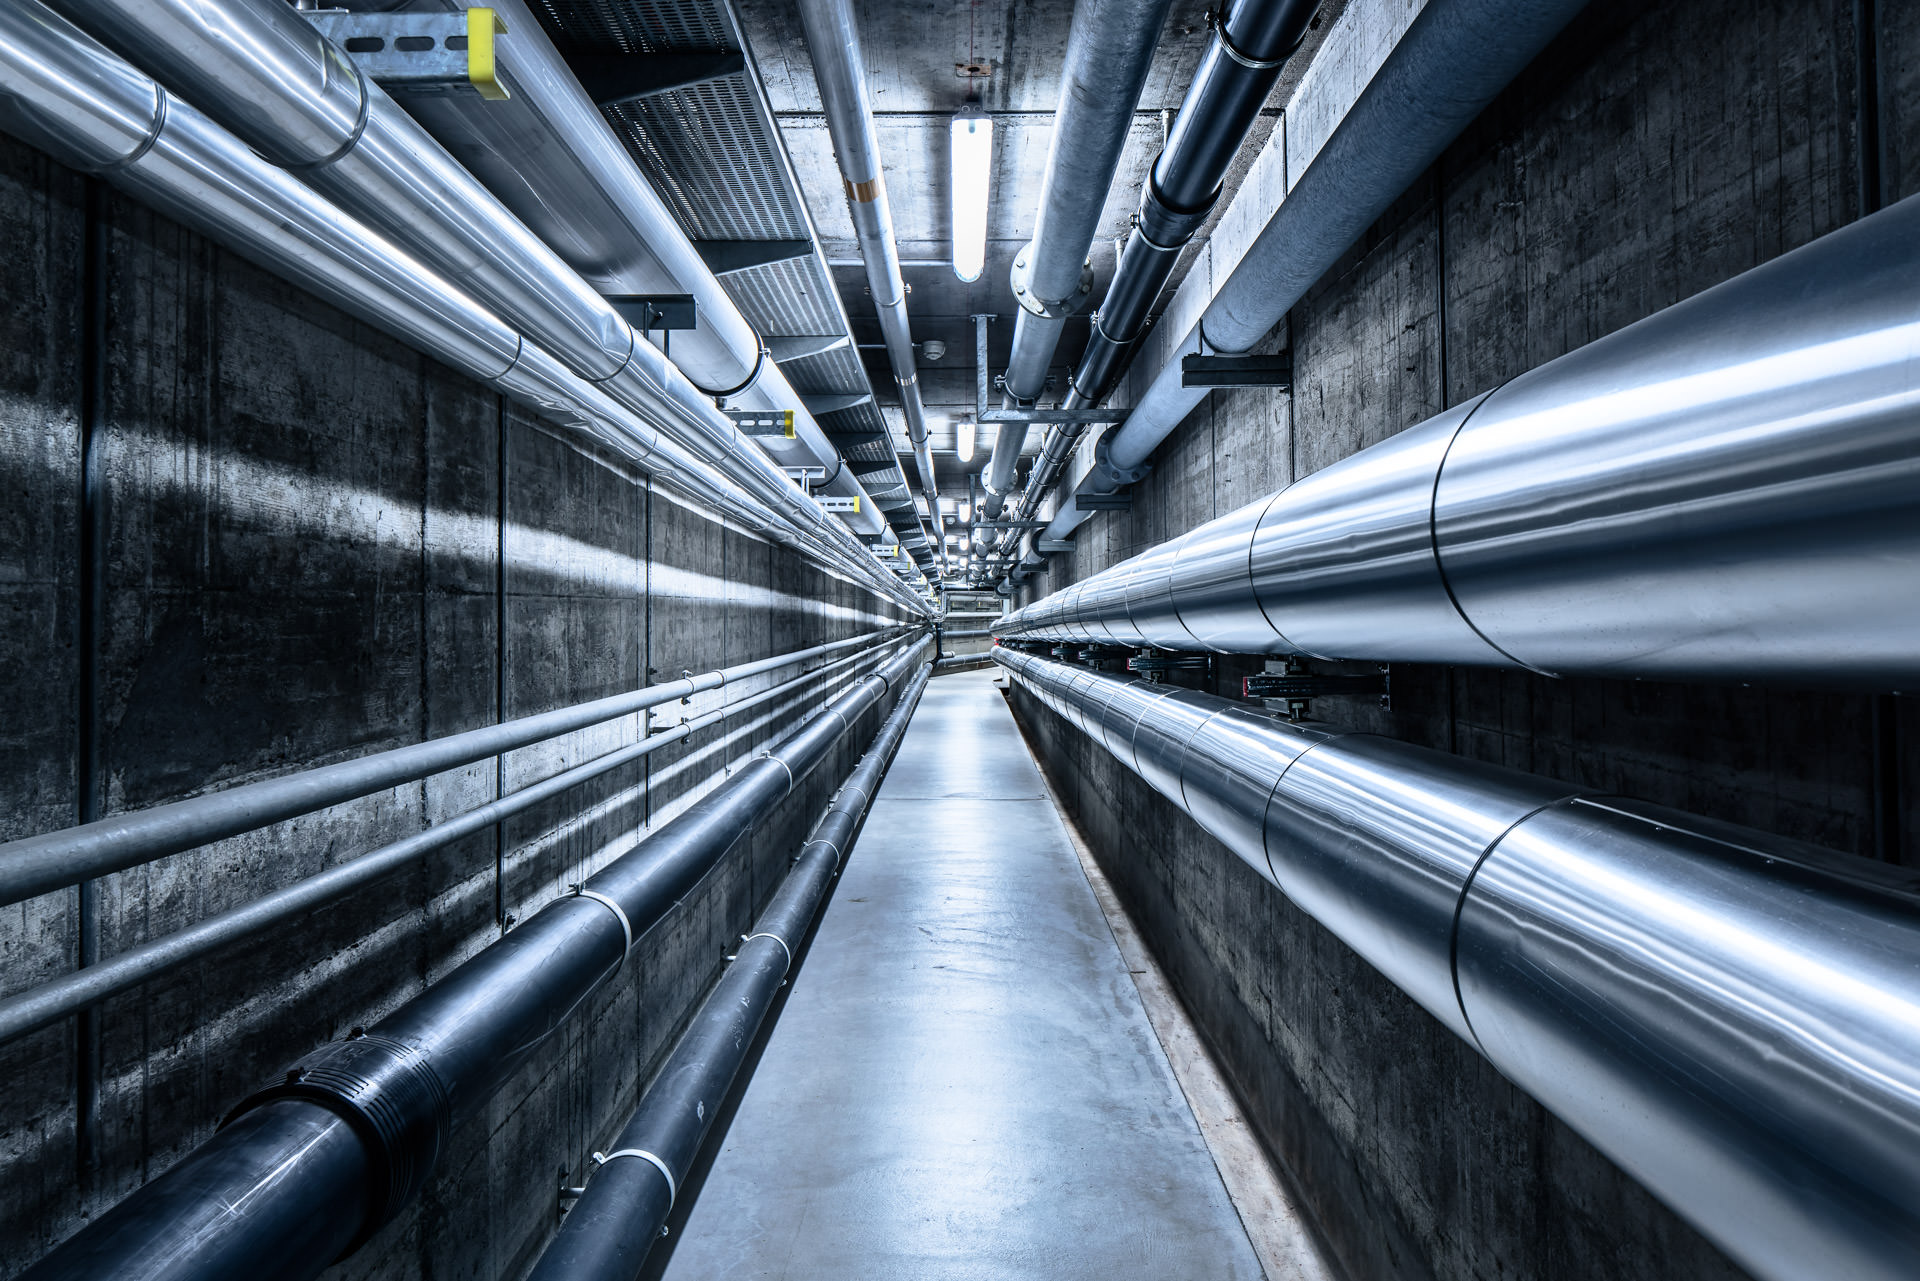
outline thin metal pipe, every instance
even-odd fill
[[[849,0],[799,0],[799,9],[827,122],[888,357],[902,403],[919,479],[929,510],[929,520],[937,536],[940,524],[937,481],[927,435],[926,413],[917,377],[917,361],[907,314],[905,292],[855,16]],[[936,557],[944,557],[944,548],[936,548]]]
[[[1144,466],[1155,449],[1209,394],[1207,389],[1182,386],[1182,359],[1203,349],[1227,353],[1247,352],[1275,327],[1300,298],[1488,106],[1586,4],[1586,0],[1429,0],[1325,143],[1269,216],[1262,231],[1162,366],[1079,489],[1092,495],[1118,492]],[[1064,540],[1091,514],[1067,496],[1042,538]]]
[[[1920,877],[1780,838],[1374,736],[1285,723],[1220,698],[1107,676],[1000,647],[993,655],[1035,697],[1099,743],[1742,1266],[1767,1281],[1829,1276],[1891,1281],[1912,1276],[1920,1234]]]
[[[396,100],[515,217],[544,241],[599,294],[687,293],[695,302],[695,327],[672,335],[672,361],[704,393],[748,385],[727,401],[735,409],[791,412],[794,436],[756,438],[784,467],[819,467],[826,475],[817,492],[858,501],[859,511],[842,514],[859,533],[879,535],[887,523],[774,361],[766,357],[760,337],[695,248],[666,204],[639,170],[523,0],[499,0],[492,6],[510,33],[511,60],[501,71],[512,97],[490,101],[466,94],[411,95]],[[406,223],[420,235],[431,225],[421,218]]]
[[[1232,0],[1215,23],[1215,32],[1141,194],[1139,210],[1072,381],[1074,408],[1104,403],[1118,381],[1145,326],[1148,313],[1183,249],[1216,204],[1227,169],[1280,75],[1283,64],[1305,36],[1317,0]]]
[[[0,845],[0,904],[11,903],[296,817],[626,715],[723,686],[728,683],[846,649],[871,645],[890,633],[874,633],[682,679],[333,764],[234,787]]]
[[[1033,239],[1015,259],[1010,282],[1019,310],[1005,377],[1007,407],[1030,404],[1041,395],[1065,321],[1091,295],[1092,277],[1088,257],[1171,0],[1081,0],[1075,5]],[[1013,485],[1027,425],[1006,422],[999,427],[987,471],[986,513],[997,518]]]
[[[1920,201],[1912,197],[1560,358],[1177,539],[1010,615],[997,634],[1089,638],[1094,624],[1132,646],[1526,667],[1542,673],[1912,690],[1920,680],[1920,443]]]
[[[870,662],[879,656],[877,650],[843,658],[611,752],[239,906],[0,1000],[0,1045],[12,1041],[227,946],[289,922],[416,863],[420,857],[563,794],[580,785],[799,688],[851,664]]]
[[[656,421],[685,426],[685,397],[659,399],[648,417],[628,409],[601,388],[576,377],[418,259],[338,209],[33,0],[0,11],[10,39],[0,45],[0,114],[14,131],[81,169],[103,173],[116,185],[324,298],[551,417],[592,432],[648,467],[662,483],[824,563],[842,568],[913,611],[925,608],[837,521],[827,516],[750,442],[689,432],[692,445],[655,429]],[[644,345],[629,365],[635,378],[669,369],[657,351]]]
[[[895,708],[799,853],[768,907],[754,923],[722,979],[700,1007],[607,1154],[594,1153],[598,1169],[529,1276],[529,1281],[635,1281],[759,1032],[854,839],[933,670],[924,664],[912,677]]]
[[[600,872],[369,1028],[310,1053],[233,1111],[227,1126],[174,1167],[101,1215],[24,1275],[34,1281],[83,1277],[154,1281],[237,1275],[284,1279],[313,1277],[354,1250],[412,1201],[431,1175],[454,1127],[473,1119],[506,1079],[622,967],[637,938],[666,915],[722,857],[922,662],[923,639],[844,693],[793,732],[733,770],[726,782]],[[333,1254],[288,1228],[287,1218],[296,1205],[334,1216],[326,1244],[346,1240]],[[344,1119],[356,1142],[329,1145],[309,1160],[299,1137]]]

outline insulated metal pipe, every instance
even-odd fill
[[[937,482],[927,435],[926,414],[917,377],[917,362],[905,302],[906,297],[867,85],[867,77],[851,0],[799,0],[799,9],[828,126],[887,353],[901,399],[919,479],[929,510],[929,520],[937,537],[940,527]],[[936,557],[944,557],[944,549],[936,546]]]
[[[1001,648],[993,653],[1034,696],[1098,742],[1756,1277],[1779,1281],[1825,1276],[1891,1281],[1912,1276],[1920,1233],[1920,876],[1768,835],[1369,735],[1293,725],[1211,696],[1107,676]]]
[[[634,1281],[674,1205],[678,1193],[783,983],[878,789],[933,669],[924,664],[914,675],[866,754],[845,781],[766,909],[743,940],[724,977],[700,1007],[607,1154],[594,1153],[598,1169],[529,1276],[529,1281]]]
[[[633,410],[667,415],[717,457],[759,452],[657,348],[639,338],[618,312],[462,167],[405,110],[360,71],[346,52],[280,0],[60,0],[69,16],[207,111],[215,121],[441,270],[567,363],[570,371]],[[876,533],[868,501],[862,527]]]
[[[1250,350],[1390,205],[1543,49],[1588,0],[1429,0],[1329,138],[1269,217],[1266,225],[1156,376],[1079,489],[1090,494],[1114,493],[1131,482],[1160,443],[1206,398],[1208,389],[1182,387],[1181,359],[1202,349],[1233,354]],[[1091,514],[1068,496],[1043,537],[1064,540]]]
[[[1920,344],[1920,198],[1909,198],[1541,367],[1250,505],[1010,615],[997,633],[1189,649],[1528,667],[1543,673],[1905,690],[1920,677]]]
[[[4,1044],[233,944],[287,924],[412,865],[425,854],[483,830],[587,782],[766,703],[790,695],[851,664],[870,664],[882,655],[861,652],[647,736],[636,743],[615,750],[270,893],[56,978],[0,999],[0,1044]]]
[[[321,1047],[237,1107],[219,1133],[87,1226],[24,1275],[28,1278],[116,1278],[176,1281],[213,1276],[310,1278],[355,1249],[411,1202],[429,1178],[453,1127],[471,1118],[540,1044],[621,969],[637,938],[660,919],[874,707],[921,665],[924,639],[860,682],[786,737],[735,769],[727,781],[620,858],[361,1034]],[[323,1211],[336,1216],[322,1245],[344,1241],[336,1253],[316,1248],[315,1229],[289,1231],[288,1218]],[[325,1132],[328,1144],[310,1160],[300,1137]],[[343,1119],[360,1151],[356,1157],[333,1123]]]
[[[34,0],[0,9],[10,39],[0,43],[0,115],[13,131],[76,167],[96,173],[186,224],[205,230],[237,252],[460,370],[561,421],[595,433],[694,501],[713,504],[752,528],[865,580],[908,609],[924,612],[924,603],[897,583],[841,523],[827,516],[645,343],[628,363],[630,390],[657,374],[655,393],[643,398],[645,415],[614,399],[601,385],[582,380],[418,259],[331,204]],[[663,435],[656,422],[688,430]]]
[[[1072,382],[1071,408],[1099,405],[1109,396],[1145,327],[1147,315],[1181,252],[1212,210],[1229,166],[1291,53],[1305,36],[1318,0],[1231,0],[1219,20],[1199,68],[1145,184],[1136,217]]]
[[[1066,318],[1080,309],[1092,291],[1092,274],[1088,256],[1171,0],[1080,0],[1075,6],[1033,240],[1015,257],[1010,284],[1019,309],[1004,383],[1007,408],[1030,405],[1041,395]],[[997,518],[1013,485],[1020,453],[1029,429],[1022,423],[1000,424],[986,475],[987,496],[982,504],[989,518]]]
[[[793,437],[760,436],[755,439],[785,467],[819,467],[825,476],[816,491],[858,502],[858,511],[843,514],[849,525],[871,536],[890,528],[858,480],[848,469],[747,319],[701,257],[664,201],[641,173],[523,0],[493,0],[492,6],[507,28],[511,53],[500,73],[512,97],[490,101],[466,94],[410,95],[398,101],[467,171],[601,294],[689,293],[695,301],[696,326],[671,335],[671,361],[705,394],[725,397],[731,408],[792,413]]]

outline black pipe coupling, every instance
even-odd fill
[[[282,1079],[244,1100],[222,1121],[222,1128],[251,1111],[276,1100],[299,1099],[317,1103],[347,1120],[368,1150],[370,1176],[367,1211],[361,1230],[339,1256],[350,1255],[412,1200],[429,1178],[451,1129],[450,1105],[444,1088],[423,1052],[394,1039],[356,1032],[347,1039],[327,1044],[298,1060]]]
[[[1185,246],[1202,226],[1218,201],[1222,188],[1217,185],[1202,204],[1192,209],[1181,209],[1166,200],[1154,175],[1150,171],[1134,220],[1136,231],[1148,245],[1163,251],[1177,250]]]

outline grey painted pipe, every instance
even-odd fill
[[[1920,876],[1767,835],[1369,735],[1290,725],[1211,696],[1110,677],[1000,648],[994,654],[1025,688],[1135,772],[1757,1278],[1899,1281],[1920,1263]]]
[[[1543,673],[1909,690],[1920,680],[1920,289],[1920,199],[1912,197],[1554,361],[1231,514],[1013,613],[998,633],[1201,650],[1528,667]]]
[[[929,520],[937,537],[940,530],[937,482],[927,436],[926,414],[917,376],[917,360],[908,322],[905,293],[856,22],[850,0],[799,0],[799,9],[826,118],[887,353],[902,402],[921,486],[929,507]],[[944,557],[943,545],[935,549],[936,560]]]
[[[1131,482],[1156,448],[1207,396],[1207,389],[1182,387],[1181,358],[1199,351],[1202,331],[1210,351],[1237,353],[1250,350],[1345,252],[1584,7],[1588,0],[1429,0],[1215,295],[1210,305],[1177,345],[1107,447],[1107,454],[1081,485],[1088,493],[1113,493]],[[1043,536],[1063,540],[1090,515],[1068,497]]]
[[[469,731],[98,820],[94,822],[0,844],[0,904],[8,904],[283,821],[711,689],[751,676],[848,649],[870,645],[887,632],[835,642]]]
[[[1004,383],[1009,405],[1030,404],[1040,396],[1067,316],[1078,310],[1092,289],[1088,257],[1171,0],[1081,0],[1075,5],[1033,239],[1014,260],[1011,284],[1019,310]],[[1007,422],[998,428],[985,482],[988,493],[982,504],[990,519],[999,515],[1012,486],[1027,425]]]
[[[726,974],[700,1007],[607,1154],[594,1153],[598,1169],[529,1276],[529,1281],[634,1281],[668,1217],[694,1161],[734,1082],[854,839],[873,795],[877,791],[933,669],[921,666],[867,752],[840,789],[769,904],[740,945]]]
[[[234,1110],[225,1128],[77,1233],[24,1275],[28,1279],[179,1281],[204,1277],[311,1278],[356,1249],[411,1202],[430,1177],[454,1127],[471,1120],[538,1047],[623,967],[637,939],[660,919],[876,706],[921,664],[924,640],[859,682],[789,735],[733,770],[726,782],[585,882],[372,1026],[312,1052]]]
[[[360,74],[348,55],[281,0],[61,0],[70,17],[165,80],[268,158],[297,170],[306,181],[442,270],[566,362],[571,371],[634,410],[658,413],[663,408],[719,455],[759,452],[659,350],[640,340],[612,306],[523,225],[383,90]]]
[[[821,467],[827,477],[816,492],[859,501],[859,510],[843,516],[858,532],[876,536],[889,527],[857,478],[853,476],[751,326],[584,91],[523,0],[494,0],[493,7],[508,29],[511,57],[502,72],[513,96],[505,100],[485,100],[469,94],[412,95],[400,100],[405,109],[514,216],[601,294],[689,293],[695,301],[696,326],[671,335],[671,361],[706,395],[725,395],[734,409],[791,412],[795,436],[756,438],[785,467]],[[422,218],[405,221],[415,236],[431,225]]]
[[[669,365],[655,369],[681,390],[663,386],[642,415],[567,369],[424,263],[336,207],[34,0],[0,9],[9,38],[0,44],[0,116],[12,131],[78,168],[102,174],[117,186],[189,225],[202,229],[239,253],[459,370],[552,417],[595,433],[694,502],[714,505],[756,530],[865,581],[910,610],[924,609],[839,522],[825,515],[761,452],[719,438],[733,429],[695,420],[695,409],[719,417]],[[654,366],[635,358],[635,378]],[[663,435],[656,422],[689,430]]]
[[[863,652],[831,663],[616,750],[246,903],[0,1000],[0,1044],[5,1044],[234,943],[294,922],[306,914],[417,863],[421,856],[492,826],[575,787],[772,700],[788,696],[851,664],[870,664],[882,655]]]

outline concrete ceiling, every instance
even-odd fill
[[[983,312],[1000,317],[990,328],[990,367],[999,373],[1010,349],[1015,305],[1007,282],[1012,258],[1032,238],[1074,4],[1067,0],[855,0],[915,340],[941,339],[948,352],[938,363],[920,359],[922,390],[930,409],[958,414],[974,406],[974,335],[970,315]],[[892,389],[799,14],[790,0],[734,0],[734,4],[877,389]],[[1205,15],[1211,0],[1174,0],[1104,213],[1092,255],[1098,299],[1112,274],[1116,242],[1126,229],[1142,184],[1208,43]],[[982,106],[996,120],[986,269],[978,282],[963,283],[950,271],[947,122],[976,86]],[[1247,144],[1218,208],[1225,209],[1241,175],[1276,122],[1276,108],[1310,58],[1303,48]],[[983,438],[970,468],[959,465],[949,427],[933,439],[943,488],[964,492],[966,471],[977,471],[992,443]],[[1086,321],[1079,318],[1066,332],[1054,385],[1063,391],[1068,366],[1085,343]],[[968,76],[967,67],[985,67],[985,76]],[[1184,260],[1166,295],[1185,273]]]

